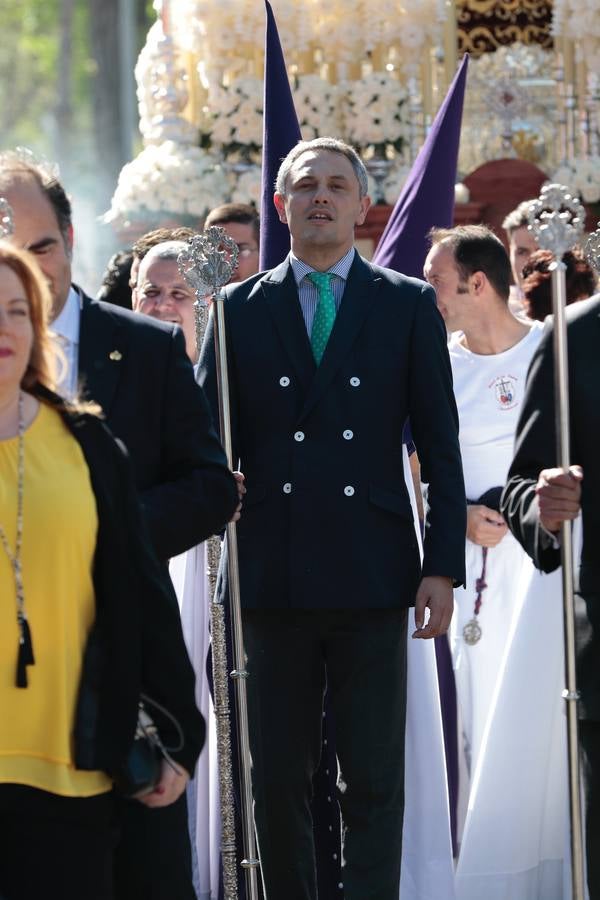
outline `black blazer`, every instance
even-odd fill
[[[426,284],[368,264],[357,254],[352,265],[341,306],[320,367],[315,366],[289,261],[226,291],[225,312],[228,332],[234,449],[246,478],[247,491],[238,528],[242,604],[248,608],[287,608],[400,607],[412,605],[422,571],[402,463],[402,432],[408,415],[429,493],[423,574],[453,577],[459,583],[464,582],[465,497],[457,435],[458,427],[444,325],[436,307],[434,291]],[[212,404],[216,404],[212,323],[205,338],[200,364],[200,379]]]
[[[102,408],[111,431],[125,443],[132,460],[136,482],[154,548],[160,559],[166,560],[219,531],[230,518],[237,504],[237,489],[210,418],[210,412],[201,388],[195,383],[192,366],[187,357],[182,333],[179,328],[87,297],[79,292],[82,298],[80,328],[79,373],[84,396],[97,402]]]
[[[582,466],[584,474],[582,485],[583,545],[578,575],[578,588],[584,599],[577,599],[578,674],[581,685],[584,713],[600,719],[600,606],[600,308],[600,294],[570,306],[566,312],[567,319],[570,387],[569,391],[571,455],[572,462]],[[502,497],[501,510],[511,530],[539,569],[549,572],[560,566],[560,553],[541,529],[535,499],[535,486],[540,470],[556,466],[557,461],[554,401],[552,326],[550,321],[531,363],[526,392],[516,434],[515,456]]]
[[[133,740],[140,692],[144,692],[167,708],[181,724],[185,738],[184,748],[172,754],[191,774],[204,741],[204,721],[195,704],[195,676],[186,652],[176,597],[165,569],[155,557],[139,507],[133,476],[127,455],[97,416],[71,411],[55,396],[40,387],[36,392],[41,399],[58,409],[65,423],[81,447],[88,467],[97,508],[98,529],[93,568],[96,614],[84,656],[74,735],[76,768],[114,772],[121,767]],[[152,710],[165,744],[176,745],[178,736],[169,720]]]

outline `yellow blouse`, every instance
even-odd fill
[[[84,797],[99,794],[111,789],[111,781],[104,773],[75,770],[73,762],[73,724],[84,649],[95,612],[92,570],[97,530],[97,514],[87,466],[80,447],[56,411],[42,403],[35,419],[24,435],[25,457],[22,562],[25,608],[31,631],[35,664],[27,667],[28,688],[15,687],[18,644],[17,608],[13,572],[5,550],[0,544],[0,783],[19,783],[65,796]],[[0,441],[0,520],[12,553],[15,548],[17,505],[17,464],[18,438]]]

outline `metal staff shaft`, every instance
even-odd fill
[[[577,703],[579,696],[576,685],[576,656],[574,603],[572,522],[564,521],[561,525],[561,548],[565,661],[565,678],[566,688],[563,694],[566,704],[569,783],[572,894],[573,900],[585,900],[583,822],[581,804],[581,788],[579,758]],[[566,266],[561,260],[552,264],[554,329],[553,333],[555,408],[555,417],[557,432],[557,460],[560,467],[568,474],[570,463],[570,428],[568,351],[565,313],[566,301]]]
[[[253,813],[249,735],[247,703],[245,656],[243,640],[236,524],[230,521],[226,531],[229,584],[229,596],[234,655],[234,670],[231,674],[235,684],[241,790],[244,858],[240,864],[246,869],[246,882],[249,900],[258,900],[258,886],[257,871],[259,863],[256,853]],[[213,298],[215,354],[221,439],[229,466],[232,470],[237,463],[233,458],[231,431],[231,419],[224,304],[223,297],[216,293]]]
[[[237,882],[237,865],[231,739],[231,727],[228,684],[229,680],[224,609],[223,605],[215,600],[216,585],[221,553],[220,536],[213,536],[206,541],[208,577],[211,601],[210,609],[214,709],[215,716],[221,826],[221,850],[224,900],[238,900]]]

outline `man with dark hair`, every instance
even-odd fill
[[[425,278],[436,290],[438,307],[451,334],[449,347],[460,426],[460,442],[467,499],[467,588],[455,591],[456,606],[450,633],[463,732],[465,761],[471,774],[474,770],[516,599],[516,585],[525,556],[510,535],[499,509],[499,497],[511,459],[514,431],[523,396],[527,368],[540,338],[540,328],[515,318],[508,306],[510,263],[502,242],[485,226],[470,225],[447,229],[434,229],[431,233],[432,246],[424,265]]]
[[[164,561],[223,528],[238,504],[236,482],[227,467],[202,390],[196,385],[180,329],[89,298],[71,282],[71,258],[73,239],[69,199],[55,175],[12,152],[0,155],[0,196],[6,197],[14,212],[15,230],[10,241],[34,254],[51,287],[53,328],[68,363],[61,388],[67,396],[75,396],[80,384],[84,395],[99,403],[114,434],[123,440],[132,458],[141,504],[156,553]],[[167,900],[194,900],[185,798],[184,794],[178,802],[163,810],[147,809],[135,800],[121,801],[119,812],[121,839],[116,854],[116,897],[120,900],[134,900],[150,896]]]
[[[539,248],[533,234],[528,227],[528,214],[530,206],[533,201],[527,200],[521,203],[510,213],[504,219],[502,226],[507,235],[509,244],[509,255],[514,282],[520,292],[523,278],[522,271],[531,254]]]
[[[133,259],[129,279],[129,287],[133,291],[137,283],[140,264],[146,255],[151,249],[159,244],[171,241],[180,241],[188,243],[198,232],[186,226],[181,226],[173,228],[158,228],[146,233],[135,242],[132,247]]]
[[[132,303],[130,280],[131,269],[134,257],[132,250],[122,250],[115,253],[109,260],[103,276],[101,285],[97,293],[97,299],[127,309],[131,309]]]
[[[260,222],[258,213],[253,206],[239,203],[226,203],[211,210],[205,220],[204,227],[219,226],[223,228],[228,236],[232,238],[237,244],[239,253],[237,266],[233,273],[229,283],[242,281],[258,272],[259,261]]]
[[[415,604],[416,638],[432,638],[445,631],[452,612],[452,584],[463,582],[465,503],[445,332],[431,290],[425,283],[367,263],[354,249],[354,228],[363,222],[369,207],[366,170],[356,152],[343,142],[321,139],[298,145],[273,198],[280,218],[290,229],[292,251],[280,267],[225,289],[233,417],[233,449],[246,474],[247,495],[238,531],[241,596],[249,677],[248,692],[255,816],[267,900],[316,900],[315,853],[310,806],[313,775],[320,761],[323,694],[327,683],[335,724],[344,837],[343,889],[346,900],[398,900],[404,804],[407,612]],[[430,491],[422,567],[404,475],[401,435],[408,415]],[[213,337],[210,324],[198,368],[215,410],[217,402]],[[226,566],[219,592],[229,590]]]

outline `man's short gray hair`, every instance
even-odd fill
[[[157,259],[166,261],[177,260],[180,252],[189,246],[185,241],[165,241],[157,244],[148,251],[143,258],[142,263],[148,263]]]
[[[293,165],[298,158],[306,152],[322,150],[340,154],[346,157],[351,163],[359,185],[359,192],[361,198],[368,194],[368,175],[364,164],[355,149],[350,145],[338,139],[331,137],[320,137],[309,141],[299,141],[282,161],[276,178],[275,187],[276,192],[282,195],[286,194],[287,179]]]

